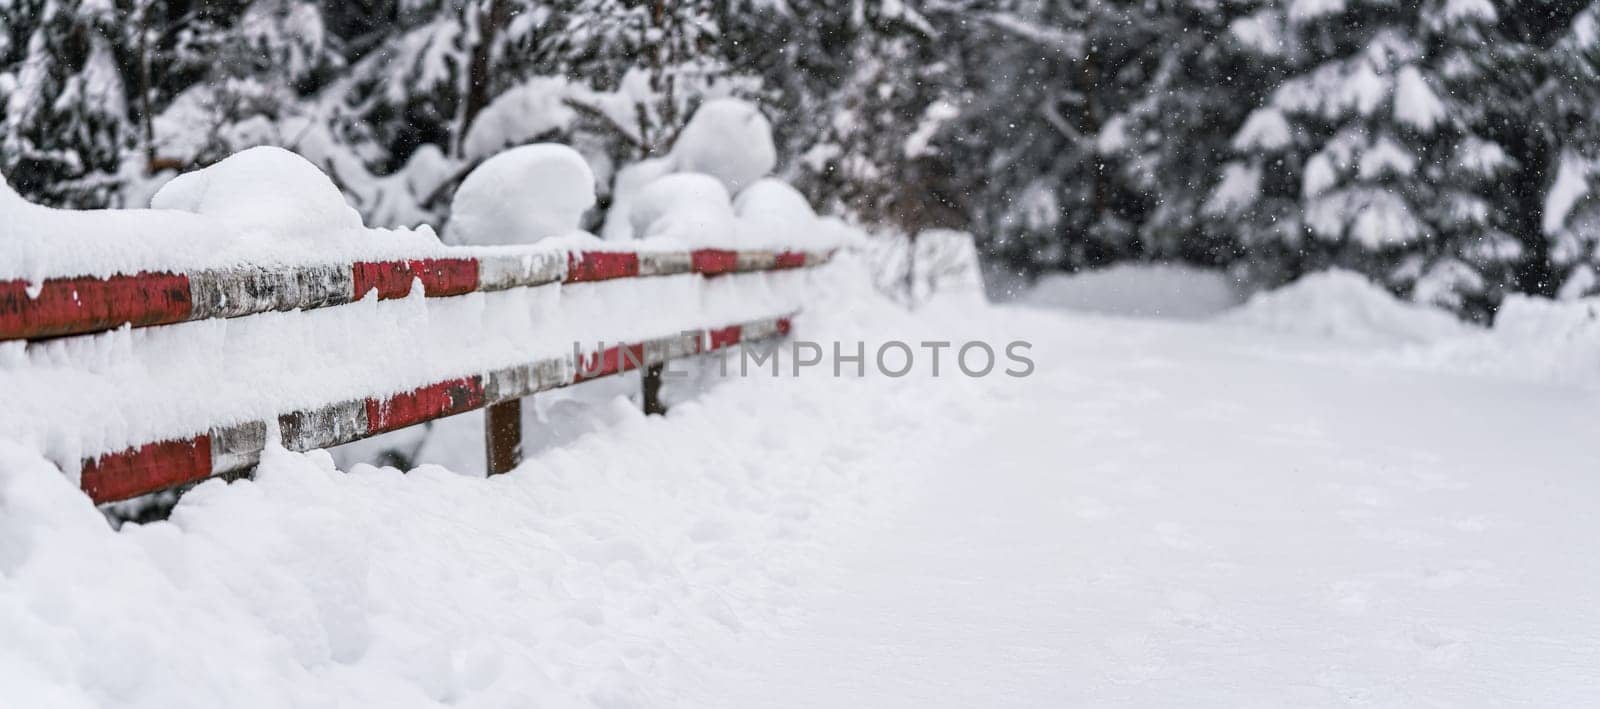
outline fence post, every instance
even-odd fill
[[[667,409],[660,399],[660,391],[662,384],[662,374],[665,364],[655,364],[646,367],[641,378],[642,388],[643,410],[646,415],[662,415],[666,413]]]
[[[521,399],[513,399],[486,407],[485,412],[485,433],[487,472],[489,476],[508,472],[520,462],[521,452]]]

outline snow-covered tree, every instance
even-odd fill
[[[666,152],[696,106],[707,97],[730,94],[732,70],[721,51],[715,1],[709,0],[564,0],[556,5],[557,26],[542,43],[554,71],[615,95],[604,101],[574,101],[575,105],[600,128],[610,130],[618,140],[630,145],[636,159]]]
[[[1115,206],[1119,218],[1129,223],[1130,232],[1124,236],[1122,254],[1124,258],[1189,260],[1215,265],[1228,263],[1238,256],[1233,233],[1209,229],[1204,214],[1219,155],[1228,154],[1232,137],[1277,78],[1272,62],[1254,62],[1232,48],[1234,22],[1245,18],[1252,5],[1242,2],[1219,5],[1208,0],[1188,0],[1180,2],[1125,5],[1126,21],[1108,23],[1111,37],[1092,36],[1091,45],[1121,41],[1141,50],[1122,59],[1117,77],[1128,85],[1126,94],[1108,107],[1108,117],[1094,136],[1094,147],[1108,179],[1115,184],[1123,197]],[[1232,179],[1248,181],[1249,174],[1235,174]]]
[[[1484,134],[1484,114],[1473,106],[1480,86],[1492,80],[1463,56],[1488,41],[1498,16],[1489,2],[1437,0],[1416,4],[1291,0],[1264,8],[1234,30],[1251,49],[1300,68],[1251,113],[1234,137],[1233,147],[1242,158],[1224,166],[1207,207],[1214,217],[1238,225],[1245,250],[1259,263],[1288,275],[1331,265],[1354,269],[1419,299],[1457,307],[1487,307],[1503,289],[1521,247],[1504,229],[1505,213],[1492,199],[1492,188],[1508,167],[1505,150]]]
[[[117,176],[126,152],[133,147],[137,133],[127,114],[127,90],[116,49],[124,28],[111,4],[92,0],[5,0],[0,6],[0,113],[0,167],[16,190],[33,200],[64,206],[104,206],[117,204]]]
[[[919,3],[894,0],[734,0],[723,6],[724,52],[736,66],[747,67],[761,79],[764,103],[773,110],[786,175],[817,204],[912,234],[927,226],[956,226],[965,220],[962,189],[950,144],[962,101],[960,61],[938,26],[943,18],[955,21],[971,2],[938,2],[939,17],[931,16]]]
[[[545,140],[570,143],[589,160],[604,191],[627,164],[666,155],[691,112],[708,100],[730,95],[753,100],[774,127],[779,171],[822,209],[910,235],[932,226],[970,229],[987,257],[1013,271],[1075,269],[1131,259],[1200,261],[1276,283],[1327,265],[1358,269],[1417,299],[1486,314],[1505,291],[1574,295],[1600,290],[1600,192],[1594,184],[1600,157],[1600,2],[1542,0],[562,0],[0,0],[0,171],[31,199],[60,205],[141,205],[161,179],[251,145],[274,144],[298,151],[329,172],[368,219],[380,224],[442,223],[453,187],[478,159],[512,146]]]
[[[1596,106],[1600,106],[1600,2],[1532,2],[1502,3],[1493,40],[1461,57],[1494,80],[1478,88],[1473,106],[1482,114],[1488,136],[1504,149],[1510,169],[1501,184],[1500,199],[1509,216],[1508,230],[1523,249],[1515,270],[1515,290],[1546,295],[1574,295],[1597,290],[1593,275],[1597,261],[1592,200],[1588,198],[1600,156],[1600,130],[1595,121]]]

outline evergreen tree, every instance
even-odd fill
[[[298,150],[326,169],[368,217],[385,224],[443,220],[452,182],[490,150],[530,139],[569,142],[591,159],[603,182],[621,166],[666,152],[689,114],[706,98],[731,94],[757,99],[777,130],[780,170],[822,208],[909,235],[937,225],[971,229],[992,260],[1026,272],[1089,267],[1130,259],[1177,259],[1230,267],[1269,284],[1328,266],[1351,267],[1417,299],[1485,315],[1506,291],[1572,295],[1600,290],[1600,193],[1592,184],[1600,162],[1600,3],[1524,0],[677,0],[0,0],[0,171],[32,200],[67,206],[139,205],[169,172],[201,166],[243,147],[270,142]],[[519,128],[517,107],[541,113]]]
[[[1092,266],[1124,259],[1180,258],[1221,264],[1233,256],[1232,237],[1205,231],[1199,216],[1220,150],[1254,98],[1264,91],[1265,73],[1236,53],[1226,52],[1228,22],[1244,10],[1246,4],[1180,0],[1161,2],[1072,2],[1061,0],[1010,0],[986,10],[965,12],[959,25],[967,88],[973,99],[961,122],[967,152],[959,161],[975,170],[972,217],[991,252],[1024,272]]]
[[[118,187],[116,176],[137,134],[127,115],[127,93],[117,54],[117,41],[123,26],[110,4],[87,0],[6,0],[0,15],[6,37],[0,49],[0,168],[19,192],[33,200],[54,205],[84,207],[115,206]]]
[[[821,203],[871,222],[886,224],[910,234],[932,226],[961,226],[960,199],[951,158],[944,143],[949,135],[947,126],[960,112],[952,62],[936,55],[924,27],[886,24],[874,29],[863,28],[845,55],[848,67],[836,89],[818,102],[823,120],[812,125],[815,132],[804,139],[808,146],[793,171],[800,189],[817,196]]]
[[[1239,225],[1246,253],[1274,279],[1330,266],[1356,269],[1398,291],[1450,306],[1485,311],[1503,289],[1511,263],[1521,255],[1517,244],[1504,229],[1505,215],[1490,198],[1493,185],[1507,167],[1504,149],[1483,135],[1484,119],[1471,105],[1488,77],[1463,60],[1463,53],[1484,45],[1497,16],[1487,2],[1444,0],[1411,5],[1294,0],[1253,17],[1256,45],[1298,68],[1240,128],[1233,145],[1246,159],[1226,166],[1210,203],[1212,216]]]
[[[467,6],[453,0],[400,0],[385,39],[367,38],[372,48],[353,58],[350,71],[342,82],[341,126],[351,142],[365,146],[375,170],[386,172],[398,169],[420,146],[430,144],[446,152],[454,150],[463,131],[457,123],[461,111],[469,61]]]
[[[620,149],[619,161],[642,158],[666,152],[696,106],[705,97],[730,93],[733,70],[720,52],[720,31],[713,0],[565,0],[557,5],[558,29],[548,34],[543,45],[553,71],[603,91],[615,91],[627,104],[606,106],[577,102],[586,115],[596,121],[592,126],[607,131],[632,150]]]
[[[1551,79],[1544,84],[1547,106],[1555,110],[1544,113],[1553,124],[1547,130],[1559,137],[1564,160],[1546,197],[1540,221],[1549,240],[1549,256],[1554,278],[1560,281],[1558,293],[1566,298],[1600,293],[1600,203],[1595,186],[1600,170],[1600,129],[1591,117],[1595,106],[1600,105],[1600,3],[1592,3],[1574,17],[1567,30],[1545,55],[1551,66]],[[1562,192],[1560,169],[1569,170],[1567,178],[1576,182],[1570,195]]]
[[[1492,42],[1461,58],[1494,80],[1478,87],[1474,108],[1482,117],[1488,137],[1504,149],[1509,167],[1501,184],[1502,198],[1508,217],[1508,230],[1521,247],[1512,285],[1521,292],[1553,296],[1568,278],[1581,274],[1593,259],[1593,232],[1571,231],[1565,214],[1547,214],[1547,208],[1561,204],[1552,198],[1564,163],[1584,182],[1600,152],[1600,131],[1595,126],[1595,107],[1600,104],[1600,3],[1520,0],[1502,3]]]
[[[1270,63],[1252,62],[1233,48],[1232,26],[1252,8],[1246,3],[1217,4],[1206,0],[1180,0],[1153,4],[1129,4],[1127,21],[1116,25],[1119,35],[1094,42],[1134,41],[1143,50],[1126,61],[1118,76],[1131,85],[1127,98],[1116,104],[1094,139],[1104,173],[1118,185],[1123,200],[1113,206],[1130,225],[1122,258],[1179,260],[1224,266],[1238,257],[1235,234],[1209,228],[1203,212],[1220,156],[1228,154],[1232,137],[1245,120],[1250,106],[1258,105],[1277,77]]]

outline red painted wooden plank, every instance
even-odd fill
[[[639,276],[639,260],[637,252],[611,252],[585,251],[580,253],[569,254],[566,283],[597,281]]]
[[[596,352],[588,353],[578,356],[574,381],[580,381],[603,376],[616,372],[617,358],[616,348],[612,347]],[[610,365],[609,372],[607,366],[608,361]]]
[[[152,443],[85,461],[81,474],[80,486],[96,504],[125,499],[204,479],[212,474],[210,435],[202,435],[193,439]]]
[[[775,267],[779,269],[787,269],[800,268],[806,266],[806,253],[802,251],[782,251],[775,254]]]
[[[416,259],[406,261],[357,262],[352,265],[353,293],[354,300],[361,300],[369,291],[376,290],[380,299],[396,299],[406,297],[410,292],[414,280],[421,279],[427,297],[438,297],[464,294],[476,290],[479,282],[478,263],[473,259]]]
[[[614,374],[639,368],[645,363],[645,345],[640,343],[625,345],[614,345],[597,352],[585,354],[577,364],[576,380],[580,381]]]
[[[357,262],[352,264],[353,300],[361,300],[370,291],[376,290],[379,299],[391,299],[404,297],[409,293],[413,279],[408,262],[402,261],[386,261],[382,262]]]
[[[707,334],[709,343],[708,347],[712,350],[719,349],[739,343],[741,338],[742,328],[739,324],[723,328],[708,330]]]
[[[481,378],[473,376],[444,381],[422,387],[384,399],[370,398],[365,401],[369,433],[380,433],[482,407],[485,401]]]
[[[422,280],[427,297],[444,297],[464,294],[476,291],[479,286],[479,262],[475,259],[426,259],[410,261],[410,267],[414,275]]]
[[[645,358],[645,343],[636,343],[621,347],[619,353],[621,361],[620,364],[622,371],[629,371],[644,366]]]
[[[190,317],[193,305],[187,276],[181,274],[142,272],[133,276],[121,275],[107,278],[85,277],[46,280],[35,298],[29,298],[27,282],[19,280],[0,282],[0,340],[48,337],[114,329],[124,324],[142,326],[182,322]]]
[[[228,449],[227,443],[215,442],[210,434],[191,439],[153,443],[84,462],[81,486],[96,503],[120,500],[207,478],[214,473],[213,448]],[[383,399],[369,398],[352,415],[352,421],[365,412],[366,435],[376,434],[479,408],[487,402],[482,377],[474,376],[440,382]],[[580,360],[576,382],[639,368],[645,363],[646,343],[611,346]],[[725,348],[742,342],[743,325],[707,330],[703,345],[697,338],[693,350],[697,352]],[[772,320],[779,334],[788,334],[793,326],[789,316]],[[254,449],[234,445],[232,454]],[[360,433],[340,440],[351,440],[363,437]],[[228,437],[218,432],[219,442]]]
[[[737,252],[729,250],[713,249],[698,249],[691,253],[692,268],[695,272],[705,275],[716,275],[735,271],[737,267]]]

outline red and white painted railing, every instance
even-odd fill
[[[47,279],[40,286],[21,281],[0,282],[0,341],[80,335],[128,326],[143,327],[269,312],[330,307],[358,301],[374,293],[378,299],[406,298],[420,282],[424,296],[433,298],[561,283],[582,283],[690,273],[703,276],[785,270],[820,265],[831,257],[827,252],[749,250],[525,252],[500,249],[486,255],[307,266],[277,270],[241,267],[192,272]],[[416,388],[278,413],[276,419],[213,427],[183,438],[145,442],[123,450],[92,453],[81,461],[81,487],[96,503],[120,500],[252,468],[270,440],[296,452],[328,447],[485,407],[489,472],[504,472],[516,464],[520,454],[520,399],[531,394],[636,369],[645,369],[645,410],[658,411],[659,370],[663,362],[789,334],[793,312],[767,318],[688,331],[673,336],[616,345],[583,354],[536,360],[492,371],[470,371]]]
[[[256,463],[268,440],[269,426],[275,423],[278,441],[288,450],[303,451],[332,446],[477,409],[515,403],[525,396],[631,370],[656,366],[672,359],[687,357],[788,334],[792,318],[783,316],[611,347],[585,354],[582,362],[570,357],[542,359],[515,366],[451,378],[392,395],[337,402],[316,408],[284,412],[276,420],[217,427],[189,438],[156,442],[83,460],[81,487],[96,503],[120,500],[216,476],[245,471]],[[517,440],[500,443],[510,447],[513,465]],[[488,440],[492,449],[496,442],[491,430]],[[490,450],[491,458],[508,453]]]
[[[184,273],[152,272],[104,277],[49,278],[38,284],[23,280],[0,281],[0,341],[94,333],[124,326],[143,327],[214,318],[228,318],[268,312],[312,309],[352,303],[374,292],[380,300],[409,296],[414,282],[420,282],[427,297],[442,297],[559,283],[592,282],[623,278],[695,273],[707,276],[797,268],[820,264],[830,258],[827,252],[701,249],[690,251],[532,251],[513,253],[500,250],[488,255],[360,262],[277,269],[238,267]]]

